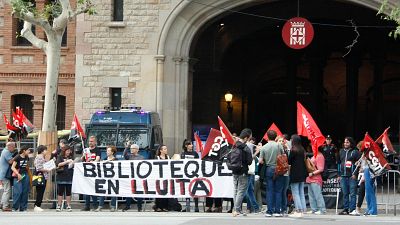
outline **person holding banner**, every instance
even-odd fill
[[[154,211],[157,212],[167,212],[168,210],[168,198],[156,198],[155,200],[155,204],[153,207]],[[156,159],[159,160],[169,160],[170,158],[168,154],[168,150],[166,145],[160,145],[156,152]]]
[[[117,160],[115,157],[117,150],[115,146],[108,146],[106,150],[107,158],[102,162],[108,162]],[[117,198],[115,197],[111,197],[110,207],[110,211],[113,212],[117,211],[116,210],[116,202]],[[104,205],[105,197],[103,196],[102,195],[99,199],[99,207],[94,211],[98,212],[102,211]]]
[[[73,152],[69,145],[66,145],[62,148],[61,153],[56,160],[57,170],[56,168],[57,176],[57,198],[58,202],[57,204],[56,211],[59,212],[63,209],[62,203],[64,194],[66,199],[67,205],[67,211],[70,212],[72,211],[71,204],[71,191],[73,175],[73,165],[74,167]]]
[[[136,144],[130,144],[130,153],[128,153],[128,152],[124,154],[124,158],[127,160],[144,160],[144,158],[143,156],[139,154],[139,146]],[[126,200],[125,208],[122,210],[123,212],[128,211],[131,207],[132,201],[133,203],[133,198],[129,197],[127,197]],[[142,210],[142,205],[143,199],[141,198],[136,198],[137,202],[137,207],[139,212],[143,211]]]
[[[199,157],[198,153],[195,151],[193,151],[193,144],[191,140],[185,139],[182,146],[183,151],[181,154],[181,159],[198,159]],[[186,198],[186,209],[183,209],[182,212],[190,212],[190,198]],[[194,212],[199,212],[198,201],[199,203],[198,198],[194,198],[195,206]],[[222,206],[221,209],[222,211]]]
[[[100,151],[97,147],[97,139],[94,135],[89,138],[89,147],[84,149],[82,153],[82,157],[81,158],[83,162],[96,162],[100,161]],[[90,207],[91,199],[92,197],[92,202],[95,210],[96,209],[98,208],[98,200],[97,196],[86,195],[85,198],[85,207],[81,210],[84,211],[90,211]]]
[[[347,137],[344,139],[343,148],[339,151],[338,160],[338,172],[339,174],[338,179],[340,182],[341,188],[343,195],[343,211],[338,214],[341,215],[349,215],[350,213],[355,214],[356,212],[356,206],[357,184],[357,178],[355,174],[357,169],[356,162],[359,160],[360,156],[357,148],[356,148],[354,139],[351,137]]]

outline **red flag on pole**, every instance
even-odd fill
[[[197,133],[194,133],[194,136],[196,144],[196,152],[203,152],[203,147],[202,142],[200,138]]]
[[[390,128],[389,126],[388,128],[386,128],[382,134],[375,142],[379,144],[383,144],[383,148],[384,152],[390,151],[391,152],[395,152],[395,151],[387,133]]]
[[[302,106],[300,102],[297,102],[297,129],[298,135],[305,136],[311,141],[311,144],[313,151],[314,156],[316,157],[318,151],[318,147],[324,144],[325,140],[325,138],[321,132],[317,125],[307,110]]]
[[[283,135],[279,128],[274,124],[276,123],[272,123],[271,125],[267,130],[267,131],[270,130],[274,130],[277,134],[277,136],[281,136]],[[267,132],[266,132],[263,137],[263,139],[267,141],[269,140],[267,134]]]
[[[223,136],[221,132],[218,130],[211,128],[210,132],[204,147],[201,158],[204,159],[214,161],[222,161],[223,158],[227,152],[229,152],[228,144],[226,140]]]
[[[222,134],[222,135],[227,141],[230,145],[234,145],[235,144],[235,140],[232,135],[228,128],[226,126],[220,117],[218,115],[218,119],[220,130]]]
[[[384,169],[390,169],[390,167],[381,150],[377,143],[373,141],[373,139],[366,132],[365,136],[361,150],[362,151],[364,151],[364,155],[367,157],[369,167],[375,175],[379,175],[383,173]]]
[[[75,113],[74,112],[74,117],[72,122],[71,125],[71,131],[69,139],[73,138],[75,136],[80,136],[84,138],[86,138],[86,136],[83,130],[77,117]]]
[[[4,119],[6,126],[7,130],[10,131],[15,131],[19,129],[17,128],[10,124],[10,123],[5,114],[3,114]]]

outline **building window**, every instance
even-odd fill
[[[66,96],[58,95],[57,110],[56,123],[58,131],[59,130],[64,130],[66,126],[65,125],[66,107]]]
[[[32,101],[34,96],[22,94],[12,95],[12,111],[16,111],[15,110],[16,107],[20,107],[23,111],[24,114],[29,121],[33,122],[34,116],[33,109],[33,105]]]
[[[22,31],[24,25],[24,21],[23,20],[15,19],[14,21],[13,32],[14,30],[13,34],[15,38],[14,40],[13,38],[13,45],[16,46],[30,46],[32,45],[28,40],[21,36],[20,37],[21,29]],[[35,26],[32,26],[32,31],[35,35]]]
[[[123,21],[123,0],[114,0],[113,3],[113,21]]]
[[[111,109],[112,109],[117,110],[115,109],[120,109],[121,105],[121,88],[111,88],[110,91],[111,100],[110,98],[111,104],[110,103]]]

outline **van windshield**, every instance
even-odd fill
[[[129,141],[139,145],[140,149],[143,149],[149,147],[149,133],[147,129],[120,129],[102,128],[97,129],[92,129],[88,130],[88,137],[93,136],[97,136],[97,147],[105,147],[109,145],[114,145],[118,147],[124,147],[126,142]]]

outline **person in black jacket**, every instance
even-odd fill
[[[344,140],[343,147],[340,151],[337,159],[338,163],[338,172],[339,174],[338,179],[340,182],[341,188],[343,195],[343,211],[339,213],[341,215],[356,214],[356,204],[357,184],[356,167],[357,169],[356,162],[360,159],[360,155],[355,145],[355,140],[351,137],[346,137]]]
[[[193,144],[191,140],[186,139],[183,141],[182,148],[181,159],[199,159],[199,156],[197,152],[195,151],[193,151]],[[181,211],[183,212],[190,212],[190,198],[186,198],[186,208]],[[194,198],[195,206],[194,212],[199,212],[198,202],[198,198]],[[221,209],[222,211],[222,206]]]
[[[242,165],[241,169],[236,171],[232,171],[233,176],[234,188],[234,207],[233,216],[236,216],[240,214],[247,215],[241,212],[241,208],[242,202],[247,190],[248,186],[248,179],[249,175],[248,174],[249,166],[252,162],[252,156],[251,151],[248,147],[246,143],[252,136],[252,132],[250,128],[246,128],[241,131],[239,136],[239,140],[235,144],[233,148],[236,148],[241,150]]]

